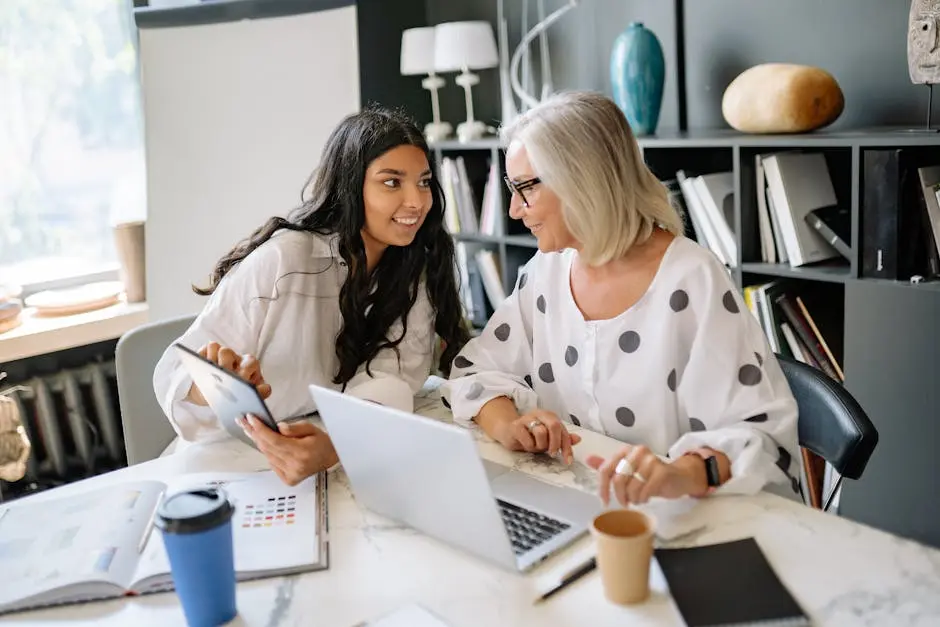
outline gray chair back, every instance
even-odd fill
[[[195,319],[194,314],[150,323],[135,328],[123,335],[116,346],[115,362],[120,409],[128,466],[157,458],[174,439],[175,433],[157,400],[153,387],[153,373],[157,363],[167,347],[184,333]]]

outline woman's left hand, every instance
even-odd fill
[[[278,423],[279,432],[275,432],[254,416],[249,415],[240,419],[240,423],[246,434],[254,441],[258,448],[267,458],[273,470],[286,485],[294,486],[310,476],[333,466],[338,460],[337,454],[327,433],[308,422]]]
[[[605,506],[609,503],[611,490],[622,506],[646,503],[650,497],[656,496],[669,499],[678,498],[688,495],[698,495],[708,489],[703,465],[700,459],[684,456],[670,463],[665,462],[645,446],[627,445],[608,460],[592,454],[586,459],[587,464],[599,472],[599,495]],[[619,473],[615,470],[622,460],[626,460]]]

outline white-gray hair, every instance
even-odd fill
[[[624,256],[633,245],[645,241],[657,225],[676,235],[683,233],[682,219],[670,202],[665,187],[646,166],[626,117],[613,101],[598,92],[572,91],[554,95],[522,115],[502,132],[506,141],[518,140],[524,145],[536,175],[560,197],[565,225],[581,247],[581,256],[588,264],[599,265]]]

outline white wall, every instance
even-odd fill
[[[356,7],[284,17],[197,26],[140,29],[140,51],[145,117],[148,194],[147,239],[147,294],[151,321],[199,311],[206,299],[191,292],[191,284],[205,285],[216,261],[272,215],[283,215],[299,204],[302,185],[316,166],[325,140],[342,117],[360,109]]]

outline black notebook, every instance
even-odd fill
[[[748,538],[742,540],[698,547],[667,549],[656,549],[655,554],[678,609],[688,627],[707,627],[760,625],[765,626],[807,626],[811,624],[805,613],[778,578],[755,540]]]

